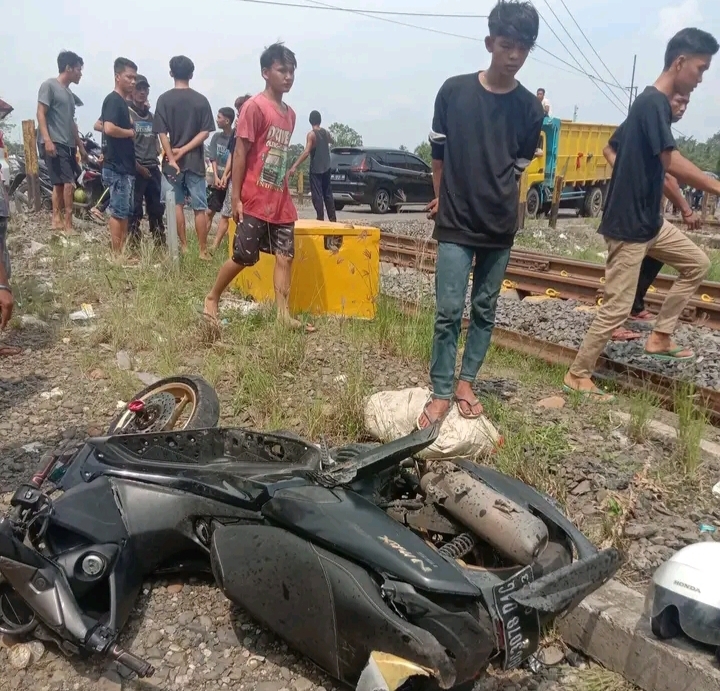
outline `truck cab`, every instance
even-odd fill
[[[545,117],[538,145],[538,153],[526,170],[527,181],[526,214],[531,218],[550,209],[555,187],[561,177],[560,208],[575,208],[581,216],[598,217],[602,211],[605,195],[612,171],[602,152],[617,126],[611,125],[572,122],[550,117]]]

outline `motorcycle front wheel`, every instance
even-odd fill
[[[162,379],[136,394],[123,410],[109,426],[108,434],[130,434],[217,427],[220,407],[216,392],[206,380],[198,376],[187,375]]]

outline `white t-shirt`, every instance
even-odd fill
[[[552,117],[551,116],[552,111],[550,102],[547,98],[543,98],[542,103],[543,108],[546,110],[546,114],[548,117]]]

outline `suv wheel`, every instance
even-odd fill
[[[389,212],[391,207],[390,200],[390,193],[385,189],[381,188],[376,191],[371,206],[372,212],[379,214],[385,214]]]
[[[336,211],[341,211],[344,209],[345,205],[343,202],[335,202],[334,205]]]

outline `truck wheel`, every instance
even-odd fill
[[[344,209],[345,205],[344,203],[340,202],[335,202],[334,206],[336,211],[341,211]]]
[[[539,190],[535,187],[531,187],[528,191],[526,199],[526,216],[529,218],[535,218],[540,210],[541,200]]]
[[[600,216],[602,211],[604,196],[602,188],[597,186],[591,188],[586,195],[584,202],[584,215],[587,217],[596,218]]]

